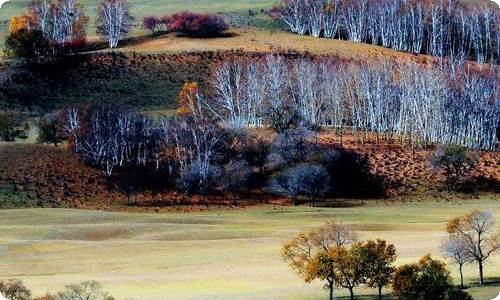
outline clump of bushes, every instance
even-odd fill
[[[96,281],[87,281],[77,284],[67,285],[64,290],[54,294],[46,293],[45,295],[33,298],[32,293],[29,289],[25,287],[22,281],[15,279],[10,279],[5,281],[0,281],[0,294],[9,300],[70,300],[81,299],[104,300],[114,300],[115,298],[111,296],[105,291],[103,289],[101,284]]]
[[[28,124],[22,118],[21,114],[13,112],[0,112],[0,141],[9,142],[13,142],[19,139],[27,139],[27,132],[29,128]]]
[[[429,254],[420,259],[417,263],[403,265],[397,268],[394,274],[392,282],[392,289],[394,294],[401,300],[420,299],[466,300],[472,299],[471,295],[464,291],[454,287],[449,273],[444,262],[434,259]]]
[[[20,300],[31,300],[32,298],[31,291],[25,287],[22,281],[15,279],[11,279],[4,281],[0,281],[0,295],[2,295],[8,299],[11,300],[11,299]]]
[[[222,17],[214,14],[203,14],[186,11],[178,13],[159,17],[160,16],[148,16],[143,18],[143,28],[152,32],[153,34],[163,30],[170,32],[176,32],[185,36],[206,38],[223,36],[229,28],[229,26]]]
[[[470,177],[472,171],[478,163],[478,158],[475,153],[462,146],[454,145],[446,145],[438,148],[429,158],[430,164],[435,168],[442,171],[446,178],[446,188],[450,190],[455,190],[461,188],[465,188],[465,183]]]
[[[170,17],[169,27],[171,31],[177,32],[192,37],[215,37],[223,35],[229,28],[229,27],[222,17],[212,14],[200,14],[189,12],[183,12],[181,13],[175,14]]]
[[[29,30],[23,28],[15,33],[11,33],[7,38],[5,42],[5,52],[8,56],[17,57],[22,57],[30,60],[40,56],[46,55],[50,49],[50,45],[48,41],[44,38],[42,31],[38,30]]]
[[[381,239],[357,242],[358,235],[350,226],[340,223],[328,223],[301,233],[283,244],[282,253],[283,258],[290,266],[304,281],[309,283],[316,279],[325,283],[325,287],[329,292],[329,299],[334,300],[334,288],[341,288],[349,290],[350,299],[355,299],[355,289],[362,286],[376,288],[378,292],[378,299],[383,299],[383,289],[391,286],[393,295],[398,299],[403,300],[425,299],[430,300],[471,300],[472,298],[468,293],[455,287],[444,262],[433,258],[428,254],[415,262],[396,267],[396,250],[395,246]]]

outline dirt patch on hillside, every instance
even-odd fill
[[[343,138],[342,144],[345,148],[352,149],[366,156],[369,160],[372,173],[384,178],[389,194],[393,196],[428,191],[439,191],[444,184],[445,178],[442,173],[432,168],[428,161],[428,157],[436,149],[413,149],[406,145],[402,145],[398,143],[389,144],[381,139],[377,144],[375,136],[368,136],[368,139],[362,144],[351,135]],[[472,173],[472,181],[481,189],[492,192],[498,192],[498,184],[500,184],[500,152],[478,151],[479,162]],[[320,134],[320,139],[322,143],[332,146],[340,146],[340,139],[330,133]]]

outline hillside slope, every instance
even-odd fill
[[[71,105],[98,101],[115,102],[135,107],[141,110],[170,110],[176,107],[176,96],[185,82],[195,81],[200,83],[202,89],[206,89],[213,66],[227,59],[263,57],[270,51],[277,51],[288,57],[309,57],[313,55],[332,55],[343,60],[355,60],[372,61],[381,59],[412,60],[422,62],[432,60],[429,56],[405,54],[381,47],[343,41],[323,39],[319,40],[282,33],[273,34],[262,31],[255,40],[251,38],[252,34],[243,32],[239,35],[224,39],[206,40],[181,38],[170,35],[135,45],[128,45],[118,51],[95,52],[68,57],[50,62],[28,65],[13,61],[0,61],[0,109],[11,109],[32,112],[45,112]]]

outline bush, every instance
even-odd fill
[[[448,300],[473,300],[473,297],[468,293],[462,290],[458,289],[449,289],[446,298]]]
[[[12,300],[31,300],[31,292],[24,285],[22,281],[15,279],[10,279],[6,281],[0,281],[0,294],[6,297],[7,299]]]
[[[10,142],[14,142],[17,138],[26,139],[27,137],[27,132],[28,128],[26,124],[24,124],[21,116],[17,113],[10,113],[6,112],[4,113],[0,112],[0,141]]]
[[[393,279],[392,286],[394,293],[399,299],[406,300],[441,300],[446,299],[447,292],[452,285],[450,275],[443,262],[431,258],[429,254],[420,259],[418,263],[404,265],[397,268]]]
[[[100,283],[96,281],[87,281],[77,285],[68,285],[64,291],[58,293],[55,297],[56,300],[73,300],[78,299],[101,300],[113,300],[115,299],[106,292],[102,290],[102,287]]]
[[[476,155],[462,146],[449,145],[440,147],[436,152],[431,155],[430,162],[433,167],[443,170],[446,177],[446,187],[451,190],[461,187],[457,184],[470,174],[470,173],[477,163],[478,159]]]
[[[10,34],[7,38],[5,44],[5,49],[8,56],[24,58],[30,60],[48,54],[50,47],[49,43],[47,41],[44,37],[42,31],[38,30],[30,30],[23,28],[15,32]]]
[[[37,125],[38,129],[38,135],[37,142],[42,143],[52,144],[57,147],[59,143],[63,140],[62,135],[61,125],[57,116],[50,115],[43,117],[41,117]]]
[[[209,14],[200,14],[189,12],[183,12],[181,13],[175,14],[169,17],[168,22],[169,22],[168,26],[169,30],[183,34],[192,37],[201,37],[205,38],[222,36],[224,32],[229,29],[229,25],[225,22],[223,18],[217,15]]]
[[[143,18],[142,24],[144,29],[151,31],[152,35],[153,34],[160,30],[162,24],[161,19],[155,16],[147,16]]]

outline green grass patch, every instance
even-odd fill
[[[34,207],[41,203],[29,198],[26,192],[20,191],[16,189],[15,185],[9,184],[0,184],[0,208],[11,208],[30,207]]]

